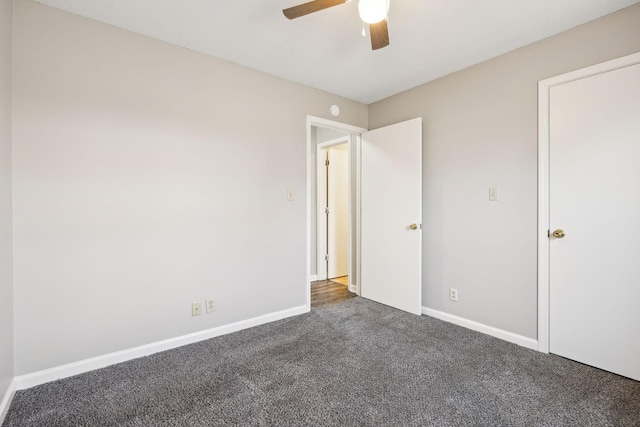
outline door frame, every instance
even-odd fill
[[[316,193],[317,197],[316,210],[316,242],[317,250],[316,273],[318,280],[325,280],[328,278],[327,271],[320,275],[319,265],[323,262],[326,262],[323,255],[328,253],[326,213],[321,206],[326,206],[327,200],[327,176],[324,159],[320,158],[319,154],[324,152],[334,146],[346,143],[349,148],[349,162],[348,166],[349,186],[349,195],[348,218],[350,234],[348,251],[349,253],[348,273],[349,277],[353,277],[352,270],[353,266],[351,261],[353,250],[353,243],[351,237],[351,230],[354,225],[352,207],[352,201],[355,196],[351,191],[352,164],[351,153],[351,135],[347,135],[327,141],[316,144]],[[323,188],[324,192],[319,191]]]
[[[638,64],[640,63],[640,52],[543,80],[538,82],[538,269],[537,273],[538,291],[538,351],[549,353],[550,322],[549,318],[550,296],[550,252],[549,248],[550,242],[548,235],[550,228],[550,208],[549,204],[550,190],[549,162],[550,138],[550,124],[549,120],[550,106],[550,91],[552,87],[615,70]]]
[[[360,209],[360,139],[360,135],[368,129],[309,115],[308,114],[306,119],[307,139],[306,147],[307,155],[307,184],[306,188],[307,192],[306,203],[307,219],[306,242],[306,278],[305,285],[307,311],[311,310],[311,291],[310,287],[311,275],[311,230],[312,216],[317,212],[312,212],[311,205],[311,195],[312,173],[313,168],[312,159],[312,152],[316,151],[316,141],[312,131],[312,127],[325,128],[340,131],[357,137],[355,150],[356,154],[356,168],[354,175],[356,179],[356,193],[354,196],[356,199],[356,211],[353,217],[359,225]],[[356,273],[356,278],[355,289],[349,289],[360,294],[360,231],[359,226],[356,226],[356,238],[354,243],[355,249],[355,266],[351,266],[351,259],[350,262],[350,272],[354,269]],[[353,233],[350,233],[350,240]]]

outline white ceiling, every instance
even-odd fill
[[[36,0],[42,3],[174,44],[205,53],[255,69],[368,104],[597,18],[636,3],[640,0],[391,0],[389,19],[390,46],[376,51],[371,50],[369,39],[361,36],[362,26],[357,10],[357,0],[290,21],[283,16],[281,10],[308,0]]]

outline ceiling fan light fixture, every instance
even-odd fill
[[[380,22],[386,18],[388,13],[389,7],[389,0],[359,0],[358,8],[360,17],[364,22],[370,24],[374,24]]]

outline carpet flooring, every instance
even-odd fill
[[[16,394],[3,426],[349,426],[640,426],[640,383],[552,355],[541,354],[482,334],[425,316],[414,316],[358,297],[301,315],[20,391]]]

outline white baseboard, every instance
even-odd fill
[[[355,284],[349,284],[348,286],[348,290],[353,293],[356,293],[357,295],[357,288]]]
[[[87,372],[130,360],[142,357],[223,335],[305,313],[310,310],[306,305],[268,314],[201,331],[148,344],[87,359],[15,377],[17,391],[49,382]]]
[[[464,318],[422,306],[422,313],[429,316],[467,328],[479,332],[522,346],[534,350],[538,350],[538,344],[537,340],[530,338],[506,331]]]
[[[311,275],[310,278],[310,282],[313,282],[318,280],[318,278],[317,274],[315,275]]]
[[[15,377],[11,382],[2,399],[0,403],[0,426],[4,421],[5,417],[8,411],[14,396],[17,389],[17,382]]]

